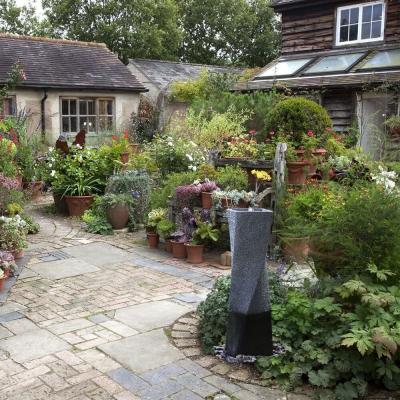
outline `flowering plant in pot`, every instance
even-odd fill
[[[14,257],[11,252],[7,251],[0,251],[0,270],[4,273],[4,277],[7,278],[7,277],[12,275],[16,273],[17,268]]]
[[[235,190],[231,190],[227,191],[218,190],[214,191],[212,195],[213,201],[218,207],[226,208],[231,207],[238,207],[245,208],[254,203],[256,193],[252,191],[251,192]]]
[[[204,222],[197,220],[196,223],[197,227],[193,233],[192,240],[185,244],[187,253],[187,261],[190,263],[199,264],[203,262],[203,257],[204,247],[211,242],[218,242],[220,232],[209,222]]]
[[[400,116],[396,115],[389,117],[384,123],[384,124],[389,130],[390,135],[394,137],[399,137],[400,135]]]
[[[225,146],[222,154],[224,158],[239,159],[237,160],[246,159],[253,159],[257,158],[259,151],[257,143],[258,142],[254,139],[254,135],[249,133],[250,134],[242,134],[238,136],[231,138],[225,142]]]
[[[120,157],[120,162],[123,164],[127,164],[129,161],[129,134],[126,130],[120,135],[113,135],[112,138],[112,147],[119,153]]]
[[[290,142],[287,144],[286,159],[287,163],[286,164],[288,172],[288,183],[295,185],[302,185],[305,183],[307,176],[309,161],[304,159],[305,158],[300,159],[293,146]]]
[[[212,207],[212,192],[219,189],[218,185],[213,181],[209,181],[207,178],[204,182],[200,184],[201,188],[201,194],[202,208],[207,209],[213,208]]]
[[[166,219],[167,215],[167,209],[163,208],[158,208],[149,212],[146,226],[147,236],[149,247],[154,248],[158,248],[159,239],[159,235],[157,232],[157,226],[161,220]]]
[[[181,224],[180,228],[175,232],[171,234],[172,253],[175,258],[184,259],[186,256],[186,252],[185,243],[191,240],[193,233],[196,228],[196,220],[194,215],[189,208],[183,208],[181,215]]]
[[[171,236],[174,231],[175,231],[176,227],[174,223],[167,219],[162,219],[157,225],[157,233],[164,239],[165,243],[165,248],[167,252],[172,252]]]
[[[177,206],[182,209],[186,207],[191,208],[199,204],[200,196],[202,189],[202,185],[198,183],[193,183],[193,184],[178,186],[175,191]]]
[[[25,221],[18,215],[11,218],[5,217],[4,216],[0,217],[0,249],[11,252],[16,259],[23,257],[23,250],[27,245],[26,234],[27,236],[27,225]]]
[[[106,193],[102,198],[102,204],[105,209],[108,222],[109,222],[113,229],[121,229],[125,228],[129,220],[130,216],[130,212],[131,208],[135,205],[135,201],[134,197],[130,194],[126,193],[118,194],[110,193]]]

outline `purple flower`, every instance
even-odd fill
[[[0,187],[2,187],[8,190],[14,189],[18,188],[19,184],[17,180],[12,178],[7,177],[2,174],[0,174]]]
[[[201,221],[206,223],[207,222],[211,222],[211,213],[209,209],[202,209],[200,213],[200,219]]]
[[[200,185],[201,187],[201,192],[212,192],[219,189],[219,188],[215,182],[213,181],[206,181]]]

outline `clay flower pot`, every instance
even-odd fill
[[[170,253],[172,253],[172,244],[170,239],[166,239],[165,242],[165,250]]]
[[[290,259],[294,260],[299,263],[304,262],[308,255],[310,250],[309,243],[309,237],[302,237],[300,238],[285,238],[285,242],[282,248],[283,253],[286,259]]]
[[[240,199],[238,204],[237,207],[240,208],[248,208],[249,204],[250,203],[246,202],[242,199]]]
[[[172,247],[172,253],[174,258],[183,259],[187,258],[186,257],[186,250],[185,243],[181,242],[173,241],[171,241]]]
[[[158,248],[159,240],[159,235],[156,233],[148,232],[147,234],[148,246],[151,248]]]
[[[65,196],[69,212],[69,215],[75,217],[81,217],[84,213],[86,210],[90,209],[91,206],[94,200],[94,196],[89,195],[91,196]]]
[[[202,208],[207,209],[211,209],[212,207],[212,192],[201,192],[201,196]]]
[[[129,206],[125,204],[116,204],[115,206],[111,207],[107,210],[107,219],[113,228],[117,230],[125,228],[129,220]]]
[[[41,197],[41,190],[43,186],[43,182],[41,181],[35,181],[30,184],[31,190],[31,197],[34,201],[35,200]]]
[[[203,256],[204,249],[204,245],[196,245],[188,243],[185,244],[185,245],[187,253],[187,260],[189,263],[196,264],[200,264],[204,261]]]
[[[67,203],[65,197],[58,193],[54,193],[53,191],[53,196],[54,204],[58,213],[62,215],[68,215],[69,213]]]
[[[124,152],[120,154],[120,160],[123,164],[127,164],[129,161],[129,152]]]
[[[306,161],[297,161],[295,162],[289,162],[287,163],[288,175],[288,182],[289,184],[298,185],[303,185],[305,182],[307,175],[307,170],[308,162]]]
[[[24,250],[22,249],[17,249],[19,250],[14,250],[11,252],[15,260],[20,259],[24,257]]]

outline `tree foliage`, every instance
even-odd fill
[[[218,1],[210,0],[197,1],[193,0],[177,0],[180,6],[184,36],[180,54],[184,61],[208,64],[232,64],[252,66],[263,66],[276,56],[276,52],[279,45],[279,23],[275,16],[268,0],[222,0]]]
[[[174,0],[65,0],[44,0],[43,5],[51,25],[57,27],[56,34],[71,39],[86,41],[94,41],[106,43],[109,49],[116,53],[122,61],[127,62],[129,58],[138,57],[166,59],[175,59],[181,40],[181,31],[178,25],[178,8]]]

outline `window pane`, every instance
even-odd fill
[[[364,53],[358,53],[339,55],[324,57],[315,64],[310,68],[306,70],[305,74],[314,73],[324,73],[344,71],[346,70],[363,57],[367,53],[363,52]]]
[[[362,17],[363,22],[370,22],[372,19],[372,6],[367,6],[363,8],[363,19]]]
[[[382,22],[381,21],[377,21],[372,23],[372,31],[371,38],[379,38],[381,35],[381,26]]]
[[[378,5],[374,5],[373,10],[373,15],[372,20],[375,21],[382,20],[383,8],[382,4],[376,4]]]
[[[87,132],[87,125],[88,127],[87,118],[85,117],[80,117],[79,129],[85,129]]]
[[[379,52],[368,61],[361,69],[379,68],[392,67],[400,67],[400,49],[388,51],[383,51]]]
[[[80,100],[79,103],[79,111],[80,115],[87,115],[87,101],[85,100]]]
[[[67,115],[69,114],[69,110],[68,105],[69,101],[67,100],[62,100],[62,115]]]
[[[107,128],[108,130],[112,130],[113,128],[113,117],[108,117],[107,120]]]
[[[95,109],[95,104],[94,100],[89,100],[88,103],[88,115],[94,115],[96,114]]]
[[[70,115],[76,115],[77,113],[76,100],[70,100]]]
[[[363,39],[367,39],[371,38],[371,23],[367,22],[369,23],[366,23],[362,24],[362,34],[361,38]]]
[[[96,117],[89,117],[88,120],[88,127],[87,131],[90,132],[95,132],[96,130]]]
[[[265,77],[288,76],[293,75],[297,72],[303,67],[310,61],[313,59],[309,58],[307,59],[292,60],[284,61],[280,61],[268,68],[264,71],[260,73],[257,77]]]
[[[70,118],[71,128],[70,127],[71,131],[72,132],[76,132],[78,131],[77,126],[77,117],[72,117]]]
[[[352,8],[350,12],[350,24],[358,24],[359,16],[359,9],[357,8]]]
[[[350,28],[349,37],[349,41],[354,41],[358,39],[358,25],[351,25]]]
[[[107,102],[107,114],[109,115],[113,115],[113,100],[112,102],[111,100]]]
[[[346,9],[348,10],[342,10],[341,13],[341,20],[340,24],[343,25],[348,25],[350,17],[349,19],[350,10]]]
[[[107,105],[105,100],[99,100],[99,115],[105,115],[106,113],[106,105]]]
[[[70,132],[69,127],[69,117],[63,117],[62,120],[62,131],[65,132]]]
[[[348,41],[349,27],[347,26],[343,27],[341,27],[340,32],[340,42],[344,42]]]

